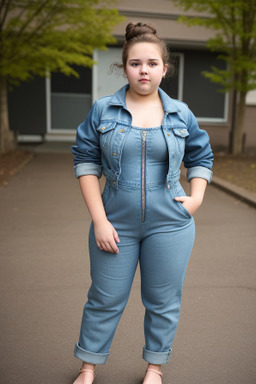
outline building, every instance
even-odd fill
[[[221,93],[218,85],[212,83],[202,75],[202,71],[209,70],[213,65],[224,67],[226,63],[218,61],[216,53],[209,52],[206,48],[206,41],[213,33],[209,30],[199,26],[190,28],[183,24],[177,22],[177,18],[182,13],[180,9],[176,8],[170,0],[158,0],[160,1],[147,0],[145,9],[145,3],[134,0],[119,0],[117,7],[120,13],[126,17],[125,21],[116,27],[114,34],[117,40],[117,45],[109,47],[108,51],[94,51],[94,57],[98,64],[91,69],[85,68],[77,68],[81,78],[67,77],[61,74],[52,74],[50,78],[37,78],[33,81],[16,88],[9,95],[9,112],[11,129],[18,131],[18,141],[74,141],[76,128],[85,118],[94,100],[104,95],[113,93],[127,81],[120,73],[110,73],[110,65],[114,62],[121,62],[121,49],[126,24],[130,21],[152,23],[156,28],[160,36],[164,38],[169,46],[176,65],[176,74],[171,79],[163,80],[162,87],[170,96],[185,101],[197,117],[201,128],[207,130],[210,136],[213,147],[220,149],[228,147],[232,106],[230,93]],[[256,90],[248,95],[245,123],[246,127],[246,147],[256,147],[256,133],[254,129],[256,118]],[[188,13],[193,16],[193,12]]]

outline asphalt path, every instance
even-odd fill
[[[73,348],[79,334],[82,311],[90,281],[87,242],[87,235],[90,219],[81,196],[78,184],[73,174],[71,155],[62,153],[37,153],[34,159],[17,173],[6,187],[0,188],[0,262],[1,312],[0,321],[1,335],[0,384],[72,384],[81,363],[73,357]],[[256,254],[255,250],[256,210],[210,185],[204,203],[195,216],[196,226],[196,241],[189,264],[184,287],[181,316],[170,363],[163,367],[163,384],[256,384]],[[146,364],[141,357],[144,343],[143,332],[143,308],[140,297],[140,282],[138,270],[129,301],[116,333],[108,363],[104,366],[98,366],[95,384],[140,384],[144,375]]]

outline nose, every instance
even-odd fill
[[[147,68],[148,67],[144,64],[142,64],[140,68],[140,73],[143,74],[147,74],[148,73]]]

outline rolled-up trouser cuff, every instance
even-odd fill
[[[152,364],[164,364],[169,362],[170,356],[172,351],[171,349],[167,352],[155,352],[147,350],[145,346],[143,349],[143,359],[149,363]]]
[[[74,352],[74,356],[85,362],[93,364],[105,364],[109,355],[109,353],[96,353],[85,350],[80,347],[78,343],[75,344]]]

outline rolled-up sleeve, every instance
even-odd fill
[[[97,131],[97,128],[99,124],[99,116],[97,102],[95,102],[88,115],[85,121],[79,125],[77,129],[76,140],[76,145],[72,146],[72,152],[74,155],[74,171],[77,178],[84,175],[95,175],[100,178],[102,173],[101,154],[99,140],[99,135]]]
[[[196,119],[192,112],[190,112],[188,125],[189,135],[186,140],[185,154],[183,159],[184,165],[187,169],[187,180],[189,181],[193,178],[201,178],[206,179],[209,184],[212,179],[213,153],[209,141],[209,137],[206,131],[200,129]]]

